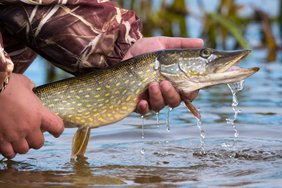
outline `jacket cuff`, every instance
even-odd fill
[[[10,77],[11,74],[13,70],[14,66],[14,65],[8,54],[6,53],[0,43],[0,93],[3,92],[8,84]]]

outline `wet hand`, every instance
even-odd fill
[[[62,133],[64,129],[63,122],[60,118],[43,106],[41,102],[32,91],[34,84],[30,80],[23,76],[18,74],[12,74],[10,81],[6,89],[0,95],[0,108],[2,111],[0,114],[0,154],[10,159],[14,157],[17,153],[22,154],[27,153],[30,148],[38,149],[42,147],[44,143],[44,139],[43,132],[47,131],[56,137],[57,137]]]
[[[183,94],[178,92],[172,85],[169,81],[163,81],[159,83],[155,82],[150,84],[147,91],[139,96],[139,101],[137,106],[136,111],[141,114],[145,114],[152,110],[157,112],[161,110],[165,106],[169,106],[173,108],[179,105],[182,99],[184,99],[192,101],[198,95],[198,91],[193,92],[188,94]],[[203,41],[200,39],[185,38],[167,37],[153,37],[151,38],[143,38],[137,41],[128,51],[123,60],[125,60],[138,55],[155,51],[164,49],[175,48],[203,48]]]

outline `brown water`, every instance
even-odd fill
[[[1,160],[0,165],[0,187],[38,187],[45,186],[54,187],[99,186],[103,185],[135,187],[227,187],[279,187],[282,183],[282,73],[282,64],[277,63],[272,65],[261,64],[261,71],[256,75],[245,81],[244,90],[238,94],[240,112],[235,122],[236,128],[239,132],[239,136],[235,139],[232,125],[226,123],[226,118],[232,118],[234,114],[232,107],[232,95],[228,87],[224,85],[201,91],[194,105],[200,108],[202,115],[202,127],[205,132],[204,147],[205,153],[202,152],[200,134],[195,118],[189,113],[183,105],[170,111],[170,123],[168,132],[166,118],[168,109],[163,110],[159,116],[160,125],[157,125],[157,116],[145,117],[144,122],[144,138],[142,138],[142,121],[139,115],[135,114],[116,124],[92,130],[91,138],[85,158],[75,162],[70,161],[71,149],[71,139],[76,129],[67,129],[58,140],[47,134],[44,147],[39,150],[33,150],[25,155],[19,155],[12,160]]]

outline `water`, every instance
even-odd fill
[[[203,128],[202,121],[202,120],[196,117],[197,118],[195,118],[197,122],[197,126],[199,130],[200,134],[200,144],[201,154],[206,154],[205,149],[205,132]]]
[[[230,105],[233,97],[228,88],[224,85],[213,87],[205,90],[201,90],[199,96],[192,102],[196,107],[201,109],[202,120],[205,130],[204,150],[205,154],[201,153],[201,144],[199,132],[195,118],[189,113],[184,105],[174,108],[173,113],[170,113],[170,131],[167,132],[166,122],[167,108],[159,113],[159,124],[156,120],[156,116],[146,117],[140,121],[140,115],[133,114],[124,120],[113,125],[93,129],[85,158],[80,160],[76,163],[70,162],[72,137],[77,129],[66,129],[61,137],[56,139],[45,133],[45,146],[39,150],[31,150],[28,154],[16,156],[12,161],[0,161],[0,187],[29,187],[52,186],[60,187],[69,186],[118,185],[133,187],[137,186],[158,187],[260,187],[275,187],[282,183],[282,84],[282,63],[267,64],[254,58],[261,51],[255,51],[253,57],[248,59],[247,67],[260,65],[261,71],[244,81],[244,89],[238,96],[241,112],[237,117],[235,123],[240,134],[236,139],[236,147],[231,147],[234,140],[234,130],[226,122],[226,118],[232,117],[234,112]],[[26,73],[31,75],[30,71],[38,71],[32,68]],[[144,139],[141,135],[145,128]],[[144,127],[140,125],[144,119]]]
[[[171,128],[170,127],[170,114],[172,110],[172,109],[170,106],[167,111],[166,122],[166,127],[168,132],[169,132]]]
[[[234,132],[234,136],[236,139],[239,135],[239,131],[237,129],[235,122],[240,111],[237,107],[239,103],[237,97],[237,93],[242,90],[243,90],[243,86],[244,80],[242,80],[239,82],[227,84],[230,90],[231,90],[232,96],[232,108],[234,112],[234,114],[233,119],[227,118],[226,121],[227,123],[232,125]]]

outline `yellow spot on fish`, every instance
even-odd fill
[[[86,104],[87,109],[88,108],[92,106],[91,104]]]
[[[130,84],[133,85],[136,81],[134,79],[133,82],[132,80]]]
[[[119,82],[116,84],[117,88],[120,84],[120,82]]]
[[[110,100],[108,99],[104,101],[106,102],[104,103],[109,103]]]
[[[78,93],[82,93],[83,91],[84,90],[79,90]]]
[[[73,117],[73,115],[68,115],[68,119],[69,118]]]
[[[76,96],[77,99],[80,99],[80,96]]]
[[[86,112],[84,115],[86,116],[90,114],[90,112]]]
[[[126,101],[130,101],[131,100],[131,96],[128,96],[126,99]]]
[[[101,87],[96,88],[97,91],[100,91],[101,89]]]
[[[70,96],[69,94],[67,97],[68,99],[72,97]]]
[[[127,110],[127,107],[123,106],[120,108],[123,110]]]
[[[124,82],[125,84],[129,83],[129,80],[127,80]]]
[[[110,95],[110,93],[106,93],[105,96],[106,97]]]
[[[108,107],[110,108],[108,109],[113,109],[113,105],[112,105]]]
[[[77,116],[74,118],[77,120],[81,120],[81,117]]]
[[[141,90],[140,88],[136,90],[135,94],[139,94]]]
[[[75,108],[74,107],[70,107],[70,108],[67,109],[69,110],[74,110]]]
[[[116,93],[114,94],[119,94],[121,92],[118,90],[114,92]]]
[[[83,119],[79,121],[82,123],[85,123],[85,120]]]
[[[88,87],[86,90],[89,91],[93,90],[92,89]]]
[[[94,96],[96,97],[94,98],[99,98],[101,96],[98,94]]]
[[[53,104],[49,104],[48,107],[53,107],[55,105]]]
[[[108,85],[104,86],[108,89],[110,89],[110,86]]]
[[[78,103],[77,106],[82,106],[82,103]]]
[[[92,118],[88,118],[89,121],[92,122],[95,120]]]
[[[85,95],[85,98],[89,98],[91,96],[89,95]]]

